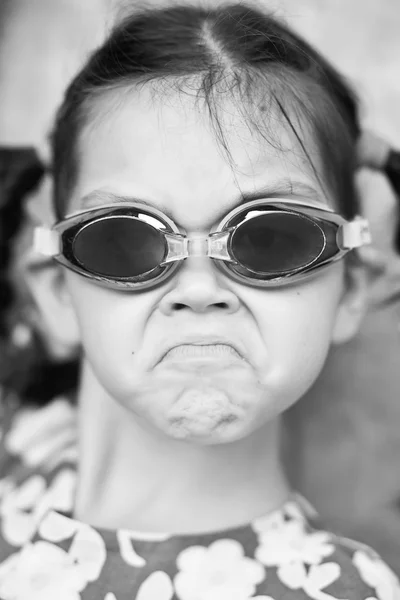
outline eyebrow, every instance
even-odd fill
[[[303,182],[285,179],[259,189],[253,192],[241,194],[233,206],[228,210],[233,210],[242,205],[254,200],[272,198],[285,198],[289,197],[310,201],[314,204],[327,206],[323,201],[325,199],[322,192],[319,193],[313,186]],[[80,202],[81,208],[97,208],[104,204],[121,203],[139,203],[162,212],[172,220],[175,219],[168,208],[160,204],[138,197],[119,194],[110,191],[106,191],[102,189],[91,192],[83,197]]]

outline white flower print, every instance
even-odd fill
[[[266,535],[271,530],[285,528],[288,522],[285,517],[290,517],[290,520],[294,520],[302,523],[306,523],[307,519],[305,515],[306,513],[314,517],[318,515],[313,508],[302,496],[296,495],[297,500],[289,501],[284,505],[284,510],[280,509],[261,517],[254,519],[251,524],[253,529],[256,533]]]
[[[375,589],[378,600],[400,600],[400,583],[398,578],[392,570],[377,556],[371,555],[365,551],[359,550],[353,555],[353,562],[359,573],[363,581],[368,585]]]
[[[4,600],[63,600],[80,600],[80,593],[86,586],[90,582],[98,579],[106,558],[106,551],[104,542],[100,535],[91,527],[69,519],[55,513],[50,513],[45,518],[40,527],[42,537],[49,538],[53,541],[60,541],[73,536],[72,544],[67,552],[47,540],[28,544],[18,553],[11,556],[0,565],[0,597]]]
[[[35,511],[38,515],[42,516],[51,509],[63,512],[68,512],[72,510],[74,503],[75,494],[77,479],[77,472],[68,467],[57,473],[38,503]]]
[[[317,518],[318,514],[314,508],[305,498],[298,494],[297,493],[294,500],[286,503],[284,507],[285,513],[293,519],[300,521],[306,522],[310,518]]]
[[[44,477],[37,475],[33,475],[22,483],[22,485],[18,487],[12,482],[7,489],[4,488],[0,500],[0,510],[2,533],[5,540],[12,545],[17,546],[21,546],[29,540],[34,532],[36,520],[32,514],[32,509],[44,493],[46,488],[46,483]]]
[[[79,527],[85,526],[83,524],[55,512],[50,512],[43,519],[38,528],[38,534],[47,541],[54,542],[56,543],[70,538],[75,534]]]
[[[331,534],[322,531],[307,533],[304,521],[291,520],[283,523],[281,527],[266,530],[266,532],[258,530],[259,545],[255,552],[255,558],[266,566],[282,566],[288,564],[304,564],[313,565],[321,563],[323,559],[330,555],[334,552],[334,546],[331,542]]]
[[[76,448],[76,410],[66,399],[58,398],[43,409],[23,409],[16,415],[12,428],[5,436],[4,443],[8,452],[19,457],[24,464],[30,467],[41,467],[43,472],[48,472],[68,456],[72,458]],[[51,508],[62,511],[68,511],[72,508],[76,482],[76,474],[72,468],[68,467],[59,472],[47,488],[45,477],[39,473],[29,477],[21,484],[17,484],[8,477],[0,481],[0,511],[2,534],[6,541],[13,546],[20,547],[29,541],[43,515]]]
[[[251,524],[252,527],[255,532],[261,534],[269,532],[270,530],[274,530],[282,528],[285,524],[284,515],[282,511],[276,511],[273,513],[253,520]]]
[[[29,541],[42,517],[50,509],[65,511],[70,510],[73,504],[74,493],[76,484],[76,473],[69,468],[58,473],[47,489],[44,477],[40,475],[33,475],[18,486],[12,483],[0,490],[0,513],[3,538],[12,545],[19,547]]]
[[[7,495],[15,486],[13,481],[11,477],[6,477],[0,480],[0,499]]]
[[[277,572],[279,578],[285,586],[291,589],[296,590],[303,589],[308,596],[314,600],[337,600],[334,596],[321,591],[335,581],[340,577],[341,571],[340,566],[336,563],[331,562],[318,565],[312,565],[307,572],[304,564],[298,563],[287,564],[279,568]]]
[[[5,437],[4,444],[7,451],[14,455],[18,455],[26,465],[35,467],[40,465],[49,469],[54,467],[59,462],[59,457],[65,450],[76,446],[77,433],[76,424],[76,409],[64,398],[58,398],[43,408],[25,409],[20,411],[16,416],[12,427]]]
[[[126,563],[134,567],[140,568],[146,565],[146,562],[144,558],[137,554],[134,548],[132,537],[128,534],[130,533],[123,530],[119,530],[121,531],[117,531],[117,537],[119,545],[120,551],[121,556]]]
[[[167,540],[170,537],[169,534],[155,533],[144,533],[121,529],[116,532],[118,542],[121,556],[126,563],[132,566],[140,568],[146,565],[145,559],[137,554],[134,548],[133,543],[139,539],[143,541],[155,541],[159,542]]]
[[[231,539],[221,539],[211,544],[208,548],[200,546],[192,546],[182,551],[177,558],[177,564],[179,571],[174,580],[176,594],[180,600],[248,600],[254,594],[256,586],[266,577],[265,570],[256,560],[244,556],[243,546],[238,541]]]
[[[296,518],[292,520],[282,522],[274,528],[268,527],[262,528],[258,522],[255,528],[258,534],[259,545],[255,552],[255,558],[268,567],[277,566],[277,575],[284,585],[292,589],[303,589],[313,600],[326,600],[333,597],[322,591],[340,576],[340,566],[335,563],[328,563],[320,564],[324,559],[332,554],[335,548],[331,541],[332,537],[328,532],[320,531],[308,533],[306,529],[306,521],[293,513]],[[311,566],[308,572],[305,565]]]
[[[96,580],[99,576],[106,559],[106,550],[104,540],[97,531],[88,525],[63,516],[55,512],[51,512],[45,517],[40,525],[39,530],[40,535],[47,540],[57,542],[67,539],[74,535],[72,543],[69,550],[69,554],[80,567],[81,571],[85,571],[85,576],[88,582]]]
[[[54,545],[47,542],[39,542],[26,545],[22,551],[10,557],[0,565],[0,596],[5,600],[52,600],[60,598],[64,600],[81,600],[79,592],[83,590],[87,583],[83,575],[76,567],[72,558],[68,553]]]
[[[157,571],[151,574],[141,585],[135,600],[171,600],[174,593],[173,586],[170,577],[165,572]]]

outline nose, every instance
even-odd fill
[[[166,315],[172,315],[178,311],[185,310],[197,313],[224,312],[228,314],[236,312],[240,307],[240,301],[236,293],[224,285],[224,276],[217,271],[212,259],[205,257],[188,257],[173,278],[173,286],[162,299],[159,305],[160,310]]]

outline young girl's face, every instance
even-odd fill
[[[78,322],[89,380],[101,386],[109,397],[145,423],[172,437],[200,443],[219,443],[241,438],[270,421],[299,399],[312,384],[320,372],[332,340],[341,337],[341,304],[344,291],[344,266],[342,260],[299,284],[266,290],[237,283],[218,270],[208,257],[194,257],[186,260],[172,278],[155,288],[138,292],[120,292],[105,288],[70,271],[65,271],[66,284]],[[315,206],[332,207],[332,202],[321,189],[293,136],[277,116],[268,120],[280,145],[269,144],[246,124],[232,102],[221,107],[222,125],[230,156],[218,139],[207,114],[190,96],[170,97],[162,103],[145,89],[128,95],[122,103],[108,107],[82,137],[79,179],[67,213],[102,205],[95,192],[102,191],[146,201],[162,211],[167,211],[188,236],[206,236],[213,225],[232,209],[243,194],[273,195],[273,190],[287,190],[287,198]],[[311,154],[315,151],[311,138],[305,141]],[[197,344],[206,344],[200,354]]]

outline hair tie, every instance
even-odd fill
[[[400,151],[395,150],[391,149],[387,158],[384,168],[384,170],[394,190],[397,195],[400,203]]]
[[[359,167],[366,167],[375,170],[380,171],[384,170],[391,150],[390,145],[381,137],[369,131],[363,131],[359,140],[357,150]]]
[[[393,149],[388,142],[379,136],[369,131],[362,132],[357,148],[358,156],[358,163],[360,167],[365,167],[382,172],[386,175],[400,201],[400,151]]]
[[[400,151],[393,149],[388,142],[379,136],[369,131],[362,132],[357,148],[359,168],[366,167],[384,173],[387,177],[400,203]]]

